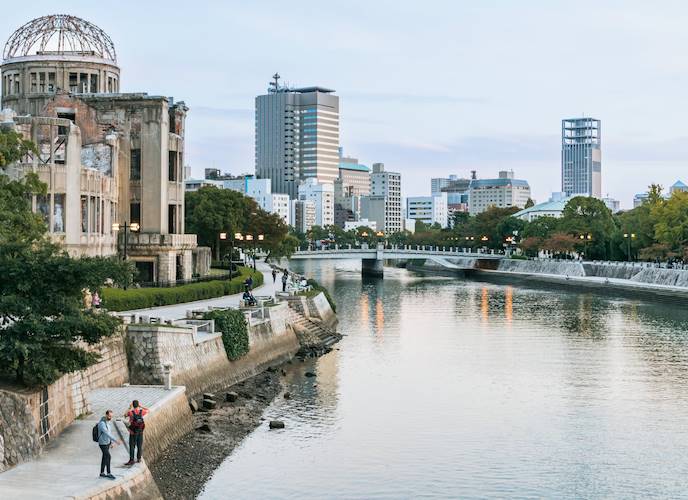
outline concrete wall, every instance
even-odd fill
[[[291,358],[299,349],[298,339],[287,323],[288,308],[285,303],[266,309],[266,319],[252,320],[249,325],[249,352],[238,360],[230,361],[227,357],[220,334],[193,334],[193,329],[154,324],[134,324],[128,326],[131,381],[135,384],[160,384],[164,382],[163,363],[169,362],[173,363],[172,376],[174,385],[185,385],[189,397],[205,392],[221,389],[259,373],[271,365]]]
[[[325,295],[322,292],[307,300],[309,316],[318,318],[326,325],[330,326],[335,324],[337,320],[336,316],[329,303]]]

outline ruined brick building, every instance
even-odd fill
[[[65,15],[53,15],[36,19],[19,28],[6,42],[0,67],[2,90],[0,125],[18,130],[38,146],[38,154],[32,154],[10,169],[16,176],[28,171],[36,172],[48,186],[48,196],[35,196],[33,202],[35,211],[43,215],[53,238],[61,242],[72,255],[112,255],[120,252],[136,263],[142,281],[169,281],[191,278],[193,274],[205,274],[209,266],[209,249],[197,247],[196,236],[184,233],[184,137],[187,106],[170,98],[139,93],[120,93],[120,71],[113,42],[100,28],[79,18]]]

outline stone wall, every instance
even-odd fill
[[[40,451],[40,441],[31,411],[24,398],[17,394],[9,391],[0,390],[0,472],[12,467],[37,455]]]
[[[151,407],[149,415],[145,418],[146,426],[144,436],[144,459],[149,463],[154,463],[168,447],[192,430],[193,420],[186,393],[184,387],[174,387],[171,394]]]
[[[170,361],[173,365],[172,372],[173,384],[186,386],[187,394],[192,397],[204,392],[221,389],[261,372],[269,366],[291,358],[299,349],[298,339],[287,323],[288,308],[285,303],[265,309],[267,319],[253,320],[249,323],[249,353],[232,362],[227,357],[220,334],[203,333],[195,334],[191,328],[154,324],[133,324],[128,327],[131,382],[135,384],[160,384],[164,382],[163,364]]]
[[[4,434],[14,434],[28,432],[21,421],[13,422],[12,418],[0,427],[0,439],[5,441],[5,455],[16,456],[19,461],[7,462],[12,466],[33,456],[40,450],[40,446],[55,438],[79,416],[90,412],[88,400],[88,392],[95,388],[121,385],[129,380],[128,368],[123,329],[118,334],[89,349],[99,353],[101,357],[100,361],[85,370],[66,374],[45,388],[16,388],[0,391],[0,408],[17,408],[22,405],[24,409],[15,411],[31,416],[32,432],[26,435],[28,440],[35,436],[39,445],[39,449],[23,446],[17,447],[17,441],[4,439]],[[0,424],[4,422],[0,414]]]
[[[320,319],[325,325],[332,326],[336,324],[337,320],[336,316],[329,303],[324,293],[321,293],[307,300],[309,316]]]

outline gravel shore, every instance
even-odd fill
[[[247,435],[262,423],[261,417],[264,410],[281,390],[280,371],[272,369],[215,394],[216,408],[209,411],[197,411],[193,416],[195,429],[170,447],[150,469],[161,493],[168,500],[186,500],[196,498],[211,475],[242,440]],[[226,402],[225,394],[230,391],[239,394],[235,402]]]

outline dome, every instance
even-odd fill
[[[37,55],[73,55],[96,56],[116,63],[116,54],[114,44],[108,35],[101,29],[95,25],[78,17],[67,15],[51,15],[34,19],[17,29],[8,40],[4,48],[3,57],[4,61],[18,57]]]

